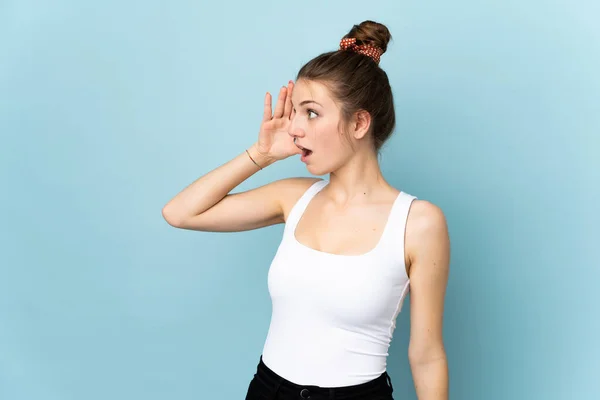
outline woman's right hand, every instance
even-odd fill
[[[294,143],[293,137],[289,135],[288,130],[291,123],[292,108],[291,97],[294,85],[292,81],[289,81],[288,86],[280,89],[274,113],[272,110],[272,99],[270,93],[266,92],[264,103],[264,111],[258,139],[256,145],[256,151],[265,158],[275,160],[281,160],[286,158],[295,154],[301,154],[301,150]]]

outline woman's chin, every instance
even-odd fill
[[[326,175],[330,173],[331,172],[322,168],[318,168],[318,166],[314,164],[308,163],[306,165],[307,171],[313,175],[317,176],[321,176]]]

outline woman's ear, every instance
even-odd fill
[[[371,116],[366,110],[360,110],[355,113],[355,117],[352,126],[352,134],[355,139],[362,139],[368,132],[370,127],[371,121]]]

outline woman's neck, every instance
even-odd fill
[[[354,154],[351,160],[337,170],[330,173],[329,183],[327,189],[328,195],[337,203],[341,205],[352,203],[370,202],[378,199],[386,195],[391,187],[385,180],[382,174],[376,153],[371,151]]]

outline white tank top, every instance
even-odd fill
[[[349,386],[366,382],[376,378],[386,370],[388,351],[396,324],[396,319],[409,288],[404,259],[404,232],[410,206],[415,197],[401,191],[395,200],[378,244],[372,250],[360,255],[337,255],[313,249],[300,243],[294,235],[297,224],[310,201],[329,181],[322,180],[313,184],[300,198],[291,210],[285,225],[283,237],[268,272],[268,288],[272,303],[272,316],[262,355],[263,362],[277,374],[296,384],[329,387]]]

